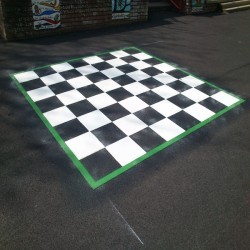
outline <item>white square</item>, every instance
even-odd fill
[[[107,92],[118,88],[120,87],[120,85],[111,79],[107,79],[107,80],[100,81],[95,84],[98,88],[100,88],[103,92]]]
[[[74,78],[73,78],[67,81],[70,85],[76,89],[79,88],[87,86],[93,84],[92,81],[90,81],[87,77],[83,76],[78,77]]]
[[[181,93],[183,94],[183,95],[196,102],[199,102],[209,97],[209,96],[202,92],[196,89],[192,88],[187,90]]]
[[[183,110],[194,117],[200,121],[203,121],[209,118],[215,114],[215,113],[201,105],[197,103],[194,104],[190,106]]]
[[[227,106],[231,106],[233,104],[238,102],[239,100],[239,99],[225,92],[221,91],[219,92],[218,92],[212,96],[210,96],[214,99]]]
[[[21,73],[14,75],[18,82],[21,83],[33,80],[39,78],[39,77],[35,72],[31,71],[27,72]]]
[[[121,166],[124,166],[129,163],[135,160],[146,153],[143,149],[130,138],[126,137],[106,147],[106,148],[113,157],[119,162]]]
[[[58,99],[65,105],[69,105],[71,104],[85,99],[85,98],[79,91],[75,90],[71,90],[66,92],[65,92],[57,95]]]
[[[177,113],[181,111],[182,109],[174,104],[167,100],[163,100],[159,102],[152,105],[150,106],[154,109],[161,114],[166,117],[168,117]]]
[[[140,81],[151,77],[147,74],[139,70],[137,71],[135,71],[127,74],[128,76],[132,78],[136,81]]]
[[[131,114],[114,121],[114,124],[118,127],[127,135],[131,135],[141,130],[142,130],[148,126],[133,114]]]
[[[96,110],[89,113],[83,115],[77,118],[89,131],[91,131],[107,124],[111,122],[111,120],[104,115],[101,111],[97,110]]]
[[[134,57],[140,60],[144,60],[152,58],[153,57],[145,53],[141,52],[142,53],[133,54]]]
[[[112,59],[107,61],[105,61],[114,67],[122,66],[123,65],[128,64],[126,62],[121,59],[117,58],[116,59]]]
[[[65,80],[60,74],[56,73],[54,74],[49,75],[42,77],[41,76],[41,80],[47,85],[50,85],[65,81]]]
[[[151,67],[151,65],[143,61],[139,61],[131,63],[130,64],[130,65],[140,70],[150,67]]]
[[[155,67],[155,68],[163,72],[167,72],[177,69],[169,64],[165,63],[161,63],[153,66]]]
[[[150,126],[151,129],[153,130],[164,139],[167,141],[168,141],[185,132],[185,130],[180,127],[176,124],[167,118],[164,119]]]
[[[100,70],[98,70],[94,67],[91,65],[86,65],[88,66],[84,66],[76,68],[76,70],[82,74],[82,75],[86,75],[98,72]]]
[[[83,60],[89,64],[94,64],[99,63],[104,61],[104,60],[97,56],[89,56],[91,57],[83,58]]]
[[[121,50],[119,51],[118,51],[113,52],[109,53],[116,57],[119,58],[129,56],[129,54]]]
[[[173,82],[177,80],[176,78],[166,73],[164,73],[154,76],[155,79],[164,84],[167,84]]]
[[[48,121],[49,121],[52,126],[56,126],[58,125],[74,119],[76,118],[74,114],[66,107],[64,106],[44,113],[44,115]]]
[[[149,88],[148,88],[142,84],[138,82],[135,82],[124,86],[124,90],[125,89],[134,95],[138,95],[145,92],[149,90]]]
[[[104,148],[103,144],[91,133],[89,132],[74,138],[67,141],[66,142],[67,145],[79,160],[80,160],[100,150]]]
[[[195,87],[200,85],[204,83],[204,82],[190,75],[188,76],[187,76],[183,78],[182,78],[179,80],[186,84],[192,87]]]
[[[164,86],[160,86],[154,89],[151,90],[156,93],[160,96],[166,99],[176,95],[180,93],[179,92],[172,88],[166,85],[162,85]]]
[[[133,113],[145,108],[149,106],[149,105],[137,97],[135,96],[133,96],[119,102],[119,104],[126,108],[129,112]]]
[[[114,78],[124,74],[123,72],[116,68],[111,68],[109,69],[108,69],[101,71],[103,74],[110,78]]]
[[[50,88],[46,86],[44,87],[43,87],[33,90],[27,92],[28,94],[34,102],[38,101],[51,97],[55,95],[54,92],[52,92]]]
[[[106,93],[103,93],[96,95],[92,97],[88,98],[88,101],[98,109],[100,109],[106,107],[115,103],[116,103],[116,100],[115,100],[110,96]]]
[[[75,68],[73,66],[68,63],[59,63],[61,64],[52,65],[51,68],[53,68],[56,72],[60,73],[61,72],[67,71]]]

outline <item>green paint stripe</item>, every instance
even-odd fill
[[[226,90],[224,90],[224,89],[217,86],[191,73],[182,69],[175,65],[167,62],[141,49],[137,48],[137,50],[142,52],[161,62],[164,63],[166,63],[172,66],[178,70],[191,76],[195,77],[195,78],[200,80],[206,84],[214,88],[229,94],[230,95],[240,100],[244,101],[245,100],[240,97]]]
[[[22,86],[16,79],[14,76],[11,76],[14,81],[21,92],[40,118],[51,133],[62,148],[72,161],[78,169],[80,172],[85,178],[89,184],[92,188],[95,186],[95,182],[91,175],[89,173],[86,168],[83,167],[81,163],[76,157],[57,132],[48,121],[39,108],[33,101],[29,96],[25,90]]]
[[[16,73],[10,74],[10,75],[13,80],[13,76],[17,74],[24,73],[30,71],[32,71],[42,69],[53,66],[54,65],[60,64],[63,63],[71,62],[79,60],[92,56],[96,56],[103,55],[109,53],[115,52],[119,50],[125,50],[133,48],[136,48],[134,47],[124,47],[124,48],[113,50],[102,52],[96,53],[94,54],[81,57],[77,57],[77,58],[70,59],[56,63],[45,65],[46,66],[35,67],[25,71],[21,71]]]
[[[69,157],[71,159],[82,175],[87,181],[92,188],[95,189],[99,187],[125,172],[136,165],[169,146],[183,138],[207,124],[230,110],[244,102],[245,100],[214,85],[172,64],[172,66],[181,71],[196,78],[213,87],[217,89],[227,93],[235,97],[240,100],[238,102],[222,110],[206,120],[200,123],[193,127],[176,137],[171,140],[164,143],[158,146],[144,155],[135,160],[128,164],[116,170],[96,181],[93,178],[87,170],[85,166],[79,161],[60,136],[57,132],[48,121],[40,110],[38,106],[32,100],[22,86],[13,75],[26,72],[28,71],[24,71],[10,75],[11,77],[17,85],[17,86],[22,93],[40,118]],[[161,62],[168,63],[161,59],[150,54],[143,50],[136,47],[126,47],[119,50],[123,50],[134,49],[140,52],[145,53],[149,55],[153,58]],[[73,59],[57,63],[57,64],[79,60],[83,59],[92,55],[87,56]],[[29,71],[45,68],[56,64],[52,64],[48,65],[31,69]],[[102,55],[108,53],[114,52],[118,50],[114,50],[93,54],[96,55]]]
[[[184,132],[178,136],[158,146],[144,155],[130,163],[120,168],[100,179],[96,182],[96,187],[98,187],[104,184],[113,179],[124,172],[141,162],[157,153],[173,144],[183,138],[187,136],[195,131],[209,123],[213,120],[219,117],[225,113],[239,105],[244,102],[244,100],[240,100],[240,101],[222,110],[206,120],[198,124]]]

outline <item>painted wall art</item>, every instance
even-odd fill
[[[112,19],[120,19],[129,18],[130,13],[131,9],[131,0],[112,0]]]
[[[205,2],[205,0],[193,0],[191,1],[192,5],[192,12],[201,12],[203,9]]]
[[[32,0],[32,8],[34,24],[34,30],[50,29],[54,29],[60,26],[61,25],[60,12],[60,0]]]

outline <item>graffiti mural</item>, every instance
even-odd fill
[[[192,12],[201,12],[203,9],[205,2],[205,0],[193,0],[191,1],[192,5]]]
[[[130,14],[131,8],[131,0],[112,0],[112,19],[119,19],[128,18]]]
[[[53,29],[58,27],[61,25],[60,16],[60,0],[32,0],[32,8],[34,24],[34,28],[35,30],[48,29]]]

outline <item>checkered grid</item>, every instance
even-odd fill
[[[69,148],[90,173],[96,181],[117,169],[121,168],[137,159],[165,142],[175,138],[189,129],[211,117],[216,113],[238,102],[239,99],[225,92],[213,87],[194,77],[185,73],[166,63],[160,61],[145,53],[133,48],[108,53],[70,61],[22,73],[16,74],[15,77],[38,107],[49,122],[56,130]]]

